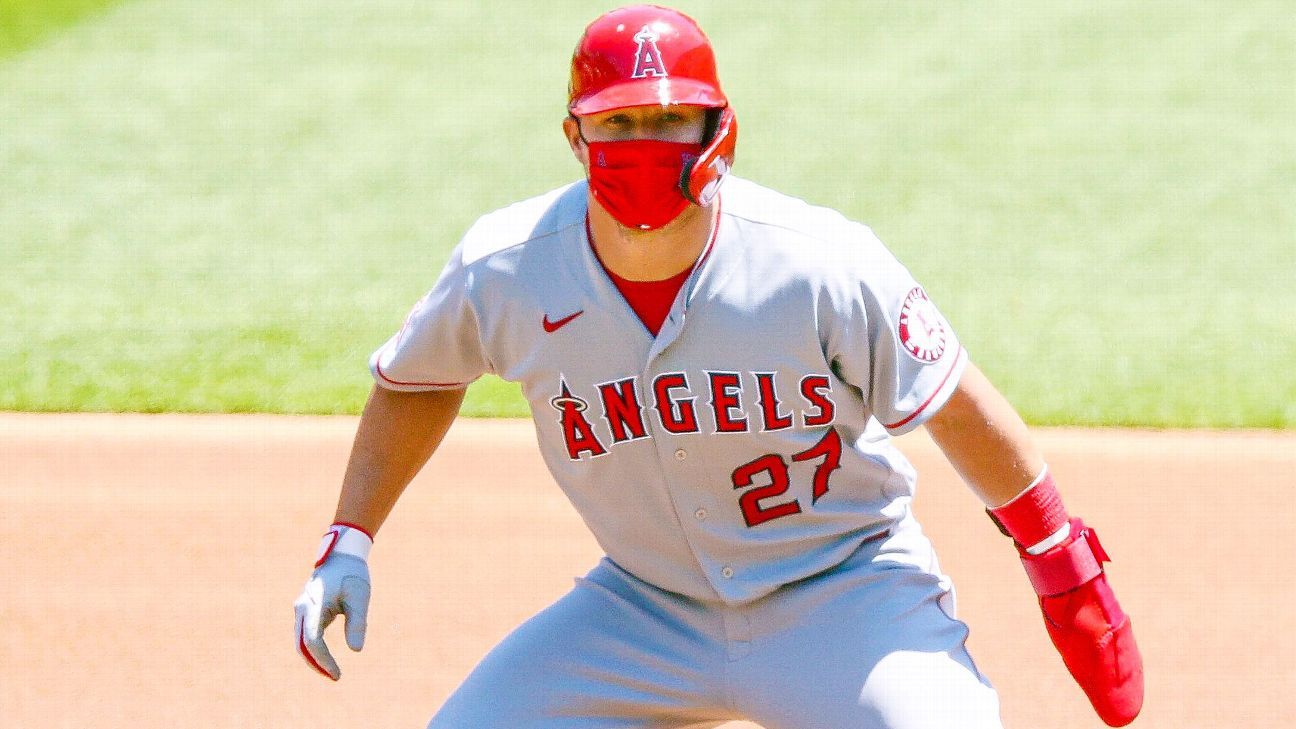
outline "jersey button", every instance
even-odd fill
[[[677,449],[674,454],[677,460],[682,461],[687,458],[687,452],[683,449]]]
[[[695,518],[699,521],[707,519],[708,513],[705,508],[698,508],[694,513]]]
[[[721,569],[721,575],[726,579],[732,578],[734,574],[734,570],[728,566],[726,566]]]

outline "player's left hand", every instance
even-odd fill
[[[1125,726],[1134,720],[1142,706],[1144,685],[1141,655],[1135,641],[1130,620],[1119,605],[1101,565],[1110,560],[1094,533],[1077,518],[1071,521],[1071,537],[1040,555],[1019,554],[1037,592],[1047,631],[1069,671],[1086,694],[1101,719],[1112,727]]]
[[[371,587],[366,557],[371,541],[361,531],[335,524],[325,536],[325,542],[313,573],[295,603],[295,635],[297,651],[310,666],[323,675],[335,681],[340,679],[341,672],[324,639],[324,632],[339,614],[345,616],[345,636],[348,647],[357,652],[363,648]]]

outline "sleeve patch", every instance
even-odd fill
[[[898,339],[904,350],[914,359],[927,365],[939,361],[945,352],[949,335],[949,329],[940,313],[922,288],[918,286],[913,288],[908,294],[901,309],[897,322]]]

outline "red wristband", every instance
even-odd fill
[[[1005,504],[987,511],[1001,527],[1023,550],[1037,544],[1058,532],[1068,523],[1069,518],[1050,473],[1046,469],[1034,484]]]

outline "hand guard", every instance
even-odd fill
[[[1112,727],[1125,726],[1134,720],[1141,708],[1143,697],[1142,659],[1134,638],[1131,622],[1118,603],[1103,571],[1102,562],[1111,561],[1094,533],[1078,519],[1072,519],[1069,539],[1038,555],[1031,555],[1019,546],[1019,553],[1028,576],[1037,593],[1048,634],[1071,674],[1083,690],[1101,719]]]
[[[345,636],[347,644],[354,652],[363,648],[370,594],[370,579],[366,560],[372,541],[364,531],[347,525],[334,524],[325,535],[314,571],[295,603],[295,638],[298,652],[313,669],[336,682],[342,673],[324,641],[324,631],[340,613],[345,616]]]

